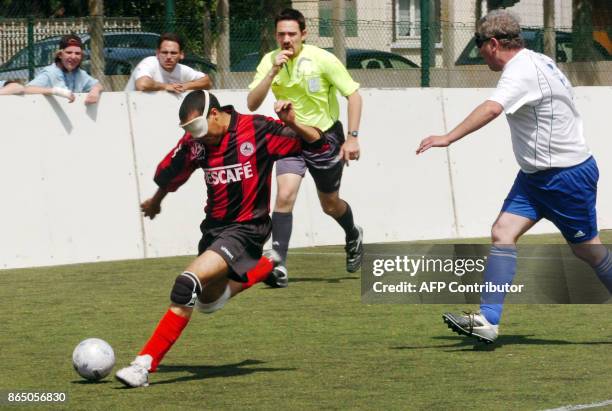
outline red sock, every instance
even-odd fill
[[[152,335],[138,355],[151,355],[153,359],[150,372],[155,372],[158,365],[168,351],[179,337],[189,321],[189,318],[182,317],[176,314],[169,309],[160,321]]]
[[[273,263],[266,257],[262,256],[254,268],[247,272],[247,276],[248,280],[246,283],[242,283],[242,289],[244,290],[253,286],[253,285],[266,279],[271,272],[273,268]]]

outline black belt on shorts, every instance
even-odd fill
[[[202,223],[205,227],[215,228],[228,225],[235,224],[261,224],[265,223],[270,219],[269,214],[261,217],[245,221],[234,221],[218,220],[209,218],[205,218]]]
[[[334,123],[330,128],[323,132],[326,133],[336,133],[340,132],[343,136],[342,127],[342,123],[338,120],[334,122]]]

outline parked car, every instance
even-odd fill
[[[348,69],[401,69],[418,68],[419,66],[410,60],[400,55],[384,51],[363,49],[354,49],[350,48],[346,50],[346,65]],[[250,53],[245,55],[241,61],[231,67],[231,71],[238,72],[246,72],[255,71],[261,59],[259,53]],[[332,48],[326,48],[326,50],[331,52]]]
[[[134,69],[143,58],[154,55],[150,53],[139,53],[133,55],[128,58],[121,58],[117,59],[116,57],[121,57],[116,55],[111,58],[105,58],[105,75],[130,75]],[[186,54],[185,58],[180,63],[188,66],[194,69],[210,75],[216,73],[216,65],[208,60],[199,56],[192,54]],[[91,60],[87,59],[82,64],[83,69],[90,72],[91,68]]]
[[[556,31],[556,61],[560,63],[573,62],[573,50],[572,33],[560,31]],[[467,65],[486,64],[481,56],[473,37],[468,43],[456,61],[455,65]],[[537,52],[543,52],[543,29],[524,28],[522,31],[522,36],[525,42],[526,47]],[[602,45],[596,41],[593,41],[593,45],[596,52],[596,61],[612,60],[612,57]]]
[[[105,75],[129,75],[135,66],[144,58],[155,54],[160,35],[156,33],[140,32],[109,32],[104,34]],[[28,80],[28,48],[23,48],[8,61],[0,67],[0,80],[15,79]],[[33,48],[35,73],[53,62],[61,36],[56,36],[34,43]],[[211,73],[215,71],[215,65],[208,60],[191,53],[186,53],[185,58],[180,62],[206,73]],[[90,34],[78,34],[83,41],[84,55],[82,66],[86,71],[90,71],[91,39]]]
[[[348,69],[401,69],[418,68],[419,66],[412,61],[400,55],[393,53],[384,51],[363,49],[347,49],[346,60],[346,65]],[[328,49],[326,50],[330,51],[333,49]]]

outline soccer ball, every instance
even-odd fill
[[[111,371],[115,363],[115,357],[112,347],[104,340],[96,338],[90,338],[82,341],[74,349],[72,358],[73,362],[73,367],[80,376],[88,380],[95,381],[99,380],[107,376]]]

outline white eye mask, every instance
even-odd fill
[[[193,138],[199,138],[203,137],[207,134],[208,130],[208,124],[206,116],[208,112],[210,99],[208,91],[204,90],[205,105],[204,110],[202,115],[193,119],[186,123],[180,125],[185,131],[190,133]]]

